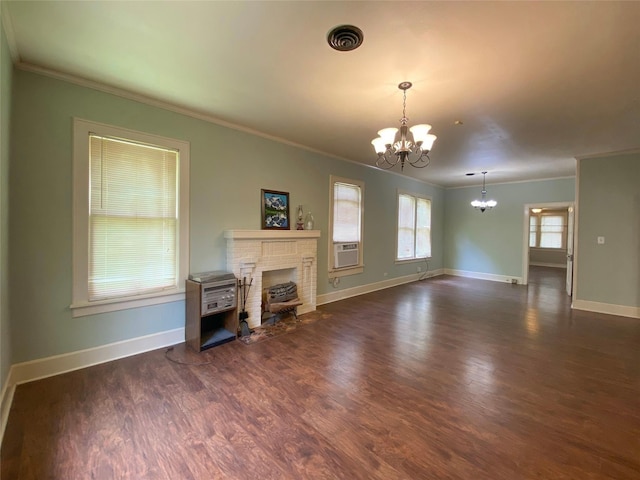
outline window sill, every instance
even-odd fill
[[[328,275],[330,279],[334,278],[341,277],[363,273],[364,269],[363,265],[359,266],[351,267],[339,269],[329,270],[329,275]]]
[[[420,258],[402,259],[396,259],[394,263],[398,265],[405,264],[417,263],[421,263],[430,261],[432,257],[424,257]]]
[[[91,302],[80,302],[69,305],[72,312],[72,317],[79,317],[109,312],[148,306],[185,300],[185,291],[176,289],[172,291],[133,297],[113,299]]]

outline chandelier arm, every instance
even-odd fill
[[[379,154],[379,155],[376,161],[376,165],[378,168],[387,169],[393,168],[398,163],[399,159],[398,157],[395,157],[395,161],[391,161],[389,158],[390,150],[388,150],[383,154]]]
[[[412,166],[416,168],[423,168],[427,167],[430,163],[430,158],[427,151],[426,152],[421,149],[416,149],[415,155],[420,155],[415,160],[411,160],[410,157],[407,157],[408,163]]]

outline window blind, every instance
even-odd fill
[[[398,235],[397,258],[400,259],[412,258],[414,256],[415,242],[415,197],[404,194],[400,194],[398,198]]]
[[[426,199],[407,194],[398,194],[398,201],[397,259],[424,258],[431,255],[431,240],[430,235],[431,213],[430,211],[431,201]]]
[[[538,220],[538,218],[539,217],[531,215],[530,218],[529,244],[530,247],[536,247],[537,243]]]
[[[541,217],[540,234],[540,247],[545,248],[563,248],[563,237],[565,226],[564,216],[547,215]]]
[[[333,204],[334,208],[333,215],[333,242],[360,242],[361,224],[360,225],[361,213],[361,190],[359,186],[351,184],[336,182],[334,185],[334,195]]]
[[[431,201],[423,198],[417,198],[416,227],[416,247],[415,256],[419,258],[427,257],[431,257],[431,238],[430,234],[431,218]]]
[[[178,279],[177,243],[178,213],[178,152],[164,148],[90,134],[90,204],[89,233],[89,300],[93,301],[117,297],[139,295],[176,287]]]

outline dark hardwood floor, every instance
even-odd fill
[[[640,320],[570,310],[570,299],[563,292],[563,270],[532,268],[530,286],[443,276],[318,307],[328,316],[291,333],[249,346],[237,341],[194,355],[180,345],[166,355],[177,360],[207,363],[199,366],[181,365],[168,360],[163,349],[22,385],[16,391],[2,447],[1,480],[32,479],[413,479],[517,480],[522,479],[640,479]]]

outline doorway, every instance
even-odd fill
[[[554,202],[551,203],[525,204],[524,209],[523,248],[523,284],[528,285],[530,274],[535,273],[535,282],[548,281],[550,285],[557,285],[560,290],[566,291],[567,295],[571,296],[573,292],[573,276],[574,266],[573,259],[574,237],[574,202]],[[563,282],[558,283],[559,273],[563,278]],[[530,271],[533,267],[535,272]]]

